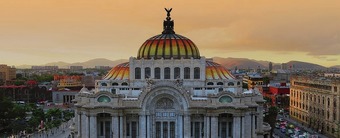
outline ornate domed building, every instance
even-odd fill
[[[267,124],[263,122],[263,112],[262,105],[264,102],[263,97],[255,90],[244,92],[242,90],[242,80],[236,79],[231,75],[229,71],[222,66],[200,55],[198,47],[188,38],[174,32],[174,22],[170,16],[170,10],[166,9],[167,13],[166,19],[163,24],[164,28],[162,34],[154,36],[146,40],[139,49],[137,53],[137,57],[131,57],[127,63],[120,64],[113,68],[109,72],[103,79],[96,82],[95,89],[91,91],[84,88],[80,91],[76,98],[76,119],[75,136],[83,138],[198,138],[254,138],[268,136],[270,128]]]

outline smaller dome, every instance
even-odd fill
[[[105,77],[102,78],[105,80],[125,80],[129,79],[129,62],[125,62],[125,63],[120,64],[116,66],[109,71]]]
[[[235,77],[225,68],[219,64],[211,61],[206,61],[206,79],[235,79]]]

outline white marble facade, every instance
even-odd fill
[[[75,136],[81,138],[192,138],[255,138],[268,137],[270,128],[268,124],[263,122],[263,112],[262,105],[264,102],[263,97],[255,90],[245,93],[242,90],[242,80],[236,79],[222,66],[210,60],[200,56],[197,48],[190,39],[176,34],[172,29],[170,15],[168,12],[168,16],[164,22],[164,29],[163,33],[147,40],[141,47],[138,52],[137,57],[131,57],[128,63],[121,64],[113,68],[103,79],[96,82],[96,89],[89,91],[84,87],[76,97],[76,119]]]

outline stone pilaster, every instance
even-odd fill
[[[147,128],[146,123],[146,116],[144,114],[140,114],[139,117],[139,137],[144,138],[146,138],[146,126]]]
[[[111,115],[112,117],[111,122],[112,120],[112,127],[113,137],[115,138],[119,138],[120,137],[119,134],[119,128],[120,130],[119,123],[119,116],[116,114]]]
[[[97,136],[97,119],[96,115],[90,115],[89,120],[90,118],[90,123],[89,127],[90,131],[90,138],[98,137]]]
[[[262,134],[263,130],[263,107],[261,106],[259,106],[257,111],[259,112],[257,119],[257,128],[258,132],[261,132]]]
[[[87,129],[86,125],[86,121],[87,117],[83,112],[81,115],[81,123],[80,121],[81,129],[81,137],[84,138],[88,135],[85,134],[87,134],[86,131],[87,133],[86,129]]]
[[[205,128],[205,136],[206,138],[210,138],[210,129],[211,131],[210,126],[210,116],[205,116],[205,123],[204,121]]]
[[[255,114],[252,114],[251,116],[252,120],[251,125],[252,123],[251,129],[252,127],[251,132],[252,138],[255,138],[256,136],[256,130],[255,132],[256,128],[255,125],[255,121],[256,117],[255,119]]]
[[[176,130],[177,136],[176,134],[177,138],[183,138],[183,115],[178,115],[177,120],[177,132]]]
[[[120,138],[124,138],[125,133],[124,132],[125,121],[123,116],[119,116],[119,130]]]
[[[85,116],[85,135],[81,137],[86,138],[90,138],[90,121],[89,114],[88,114],[86,115]]]
[[[190,114],[185,114],[184,117],[184,138],[189,138],[191,133],[190,134],[191,130],[191,121]]]
[[[233,116],[233,138],[240,138],[241,136],[240,134],[241,130],[241,126],[240,128],[241,122],[241,117],[239,116]]]
[[[252,137],[252,131],[251,133],[252,128],[251,115],[247,114],[246,116],[245,114],[243,121],[244,119],[243,127],[245,131],[244,133],[245,137]]]
[[[82,129],[81,124],[81,120],[82,122],[81,118],[82,114],[81,116],[81,112],[77,112],[76,114],[77,118],[77,132],[78,130],[77,134],[77,138],[81,138],[81,134],[82,130],[80,129]]]
[[[218,116],[216,115],[212,116],[211,117],[211,138],[217,138],[218,136]]]
[[[147,128],[146,132],[147,134],[147,138],[152,138],[152,133],[151,135],[152,130],[151,132],[152,126],[152,116],[150,115],[146,115],[147,123],[146,122],[147,125],[146,130]]]

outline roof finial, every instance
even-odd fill
[[[165,10],[167,13],[166,21],[165,19],[163,22],[163,30],[162,34],[171,34],[175,33],[174,30],[174,22],[175,21],[171,20],[170,13],[172,10],[172,8],[169,9],[165,8]]]

